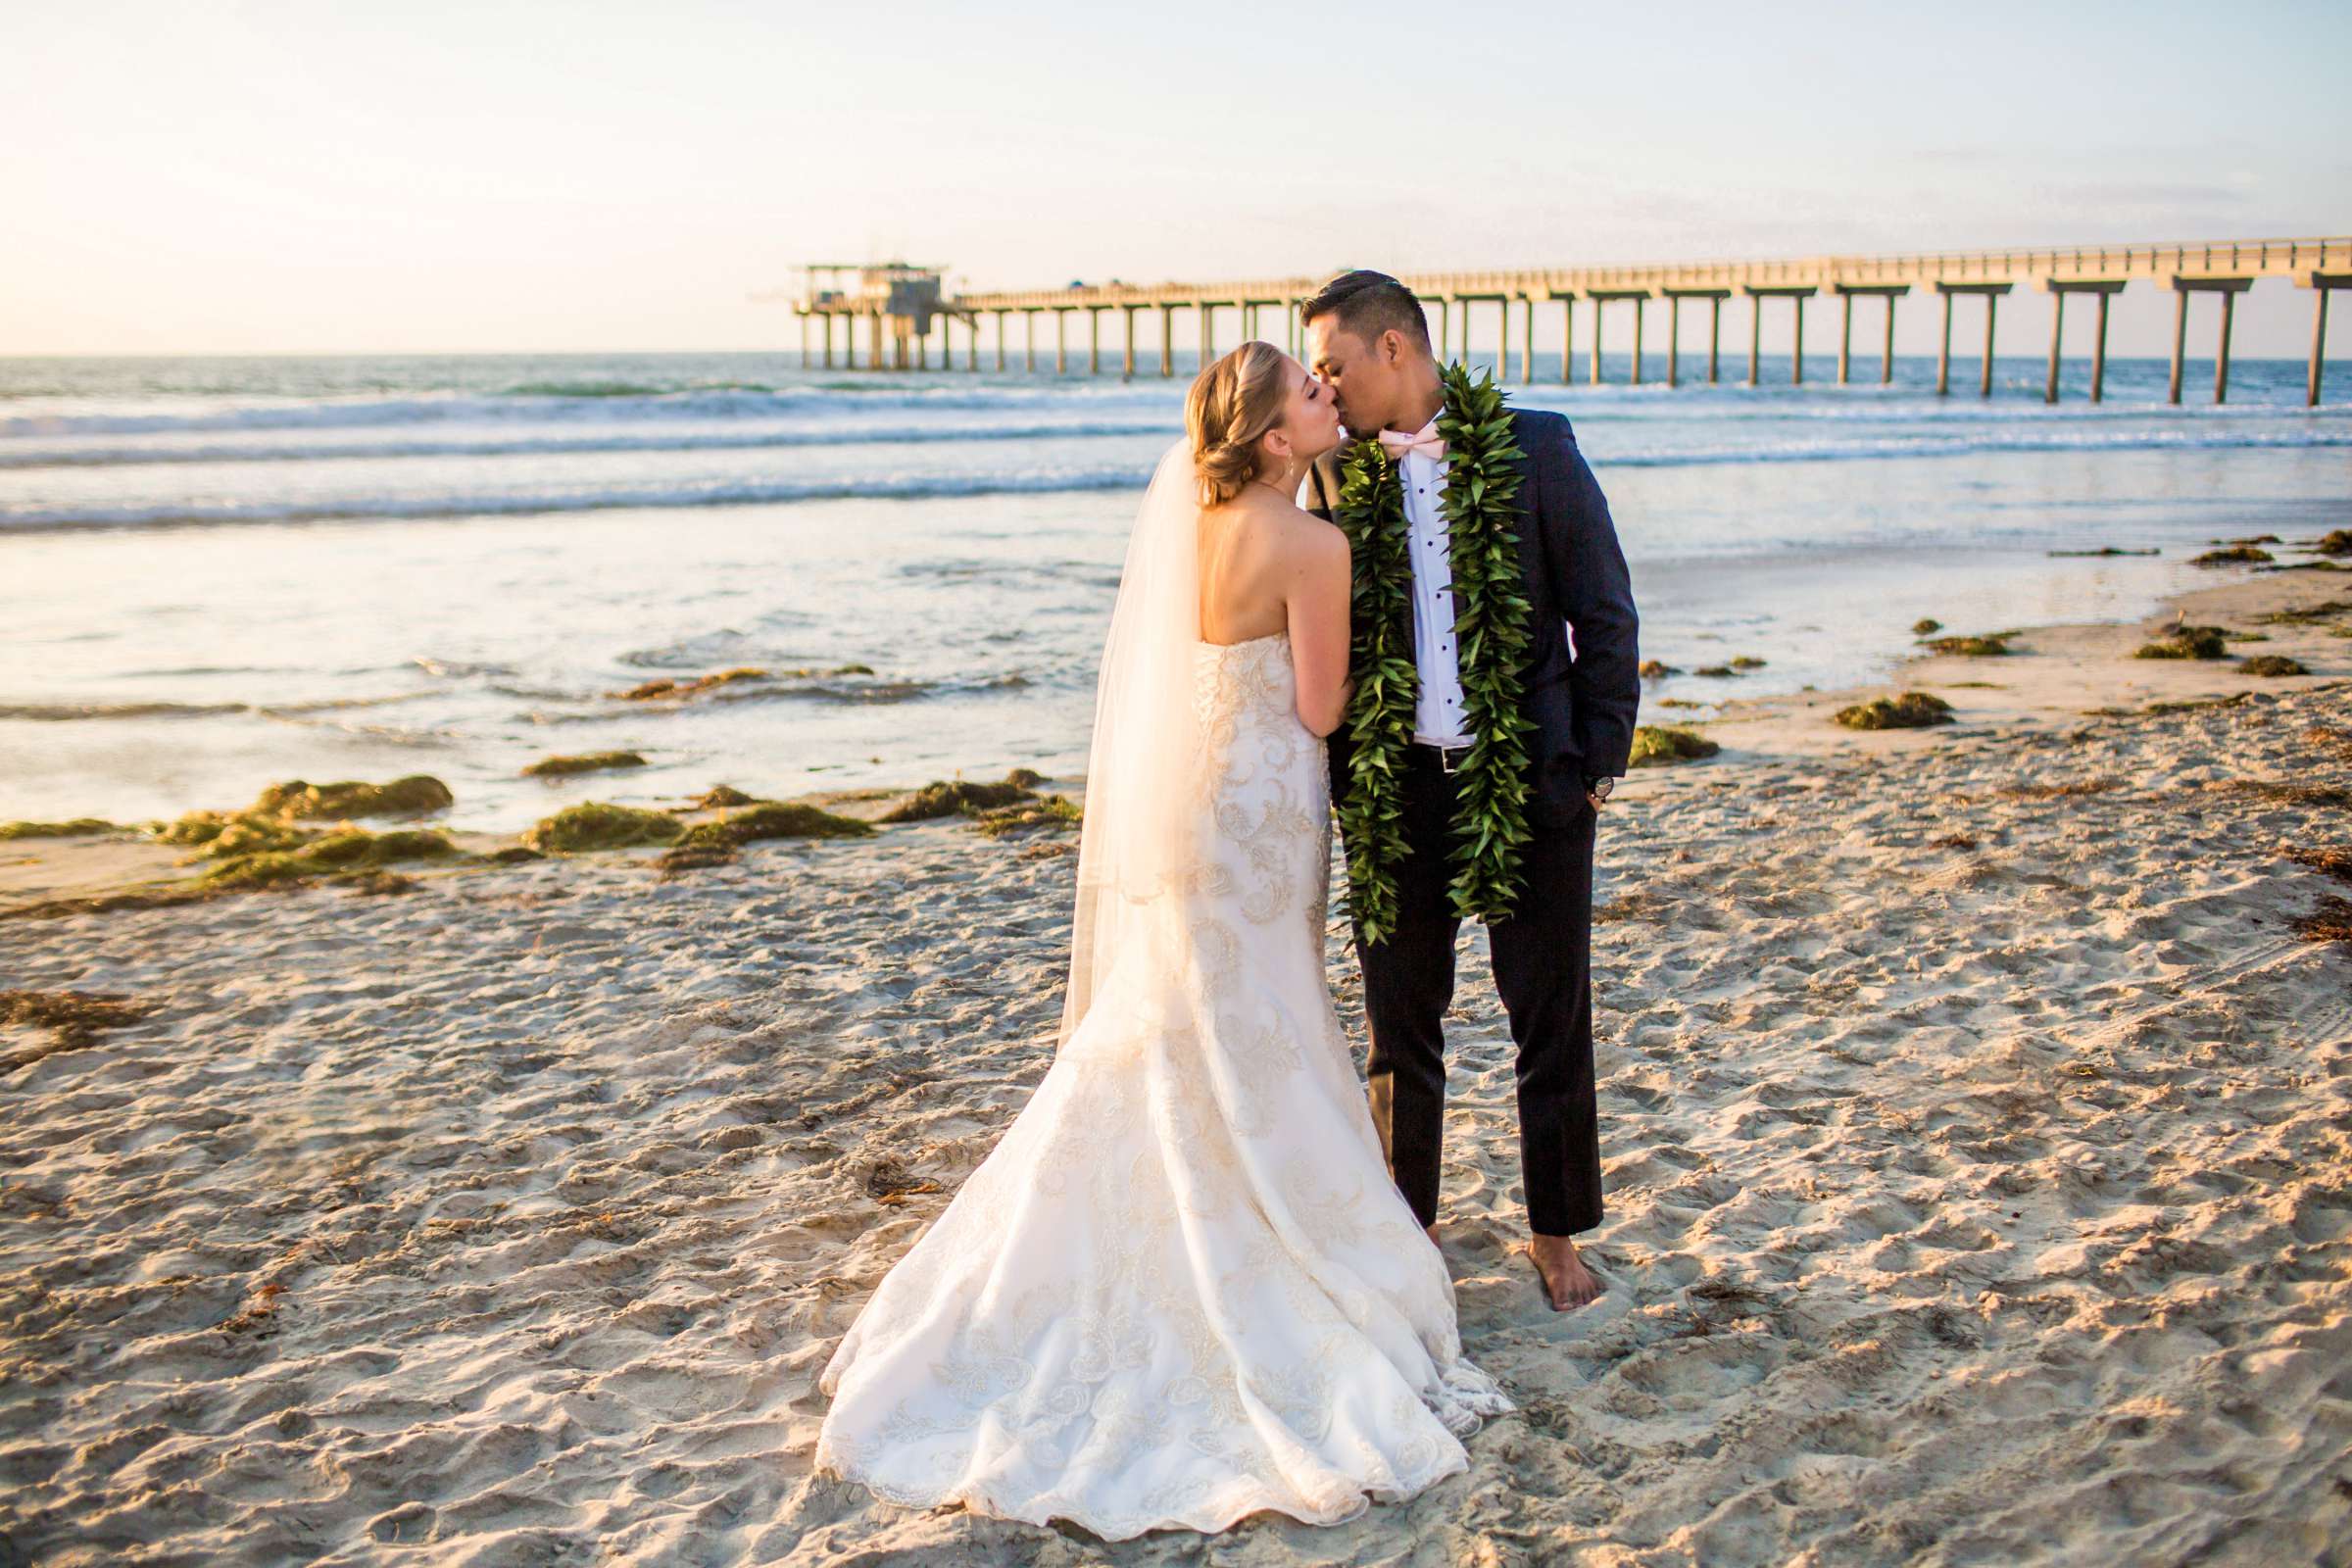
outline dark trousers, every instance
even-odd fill
[[[1537,1235],[1566,1236],[1597,1226],[1602,1216],[1589,963],[1595,812],[1580,796],[1572,807],[1532,798],[1527,808],[1531,838],[1522,851],[1525,876],[1513,914],[1488,927],[1494,976],[1514,1039],[1523,1175],[1530,1225]],[[1442,1020],[1452,1000],[1458,916],[1450,908],[1448,849],[1457,776],[1443,772],[1432,749],[1410,744],[1402,783],[1402,825],[1407,852],[1397,870],[1397,926],[1381,945],[1368,945],[1356,934],[1370,1041],[1367,1074],[1371,1110],[1394,1179],[1422,1224],[1435,1223],[1438,1202],[1446,1071]]]

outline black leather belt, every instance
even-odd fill
[[[1415,751],[1437,761],[1442,772],[1448,774],[1458,771],[1473,748],[1471,744],[1449,747],[1441,747],[1429,743],[1413,742]]]

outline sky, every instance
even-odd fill
[[[8,0],[0,101],[0,355],[694,350],[798,347],[790,309],[753,296],[795,284],[802,262],[905,259],[944,266],[963,288],[1322,273],[1356,265],[1398,271],[2352,232],[2352,4],[1860,5],[1497,5],[1201,8],[1181,13],[1111,5],[548,4],[228,0],[211,4]],[[2300,358],[2309,350],[2311,295],[2282,281],[2259,284],[2239,306],[2236,354]],[[2139,283],[2118,299],[2110,352],[2159,355],[2170,348],[2171,297]],[[2001,352],[2037,353],[2047,340],[2046,299],[2004,307]],[[1914,304],[1900,319],[1900,351],[1933,352],[1935,309]],[[1808,313],[1808,351],[1835,347],[1836,310]],[[2331,332],[2332,357],[2352,357],[2351,323]]]

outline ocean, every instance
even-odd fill
[[[454,825],[504,832],[580,799],[660,805],[722,782],[759,794],[1084,769],[1098,660],[1133,509],[1157,455],[1179,432],[1189,358],[1174,376],[821,370],[788,354],[0,360],[0,819],[93,815],[124,821],[246,804],[269,782],[435,774],[457,792]],[[1933,360],[1898,359],[1891,387],[1863,355],[1854,386],[1789,385],[1787,359],[1764,361],[1761,387],[1631,385],[1619,355],[1602,385],[1559,385],[1557,358],[1538,357],[1535,384],[1505,383],[1520,404],[1566,412],[1612,506],[1643,618],[1642,653],[1688,669],[1748,655],[1765,665],[1734,680],[1682,675],[1651,683],[1646,719],[1704,717],[1724,698],[1886,680],[1926,615],[1958,632],[2135,616],[2215,570],[2187,564],[2212,540],[2352,525],[2352,366],[2330,366],[2334,403],[2306,410],[2301,362],[2235,362],[2228,406],[2210,405],[2211,364],[2189,364],[2185,407],[2166,406],[2163,361],[2111,361],[2103,405],[2087,404],[2087,365],[2070,363],[2062,403],[2044,406],[2040,359],[1997,361],[1994,397],[1978,399],[1974,359],[1955,362],[1955,397],[1935,397]],[[675,706],[618,699],[630,686],[747,665],[773,672]],[[650,766],[543,784],[520,769],[551,753],[638,750]]]

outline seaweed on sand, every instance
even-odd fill
[[[1040,800],[1029,800],[979,812],[972,825],[974,830],[993,839],[1013,832],[1038,829],[1074,830],[1083,823],[1082,808],[1062,795],[1054,793]]]
[[[1951,706],[1943,700],[1929,693],[1907,692],[1891,698],[1884,697],[1839,710],[1834,716],[1834,721],[1845,727],[1862,730],[1875,730],[1927,727],[1954,721]]]
[[[1640,726],[1636,730],[1629,760],[1629,767],[1662,766],[1709,758],[1720,754],[1720,745],[1690,729],[1669,726]]]
[[[220,887],[256,887],[331,876],[363,879],[396,862],[453,858],[461,852],[438,831],[408,829],[376,834],[354,827],[315,838],[291,850],[267,850],[225,858],[203,873],[201,880]]]
[[[667,843],[678,838],[686,829],[667,813],[602,803],[582,803],[564,809],[534,824],[522,837],[527,847],[544,852],[578,853]]]
[[[298,779],[268,787],[249,809],[252,814],[300,819],[347,819],[368,816],[418,816],[445,809],[454,804],[454,795],[444,783],[427,775],[408,775],[380,785],[360,781],[342,781],[317,786]]]
[[[1037,776],[1023,769],[998,783],[979,783],[960,780],[937,781],[927,784],[878,818],[881,822],[898,823],[927,820],[956,814],[974,815],[987,810],[1012,806],[1034,798],[1035,792],[1030,783],[1016,782],[1023,774],[1033,781]]]
[[[126,831],[118,824],[102,819],[84,817],[56,822],[17,821],[0,824],[0,842],[35,838],[77,836]]]
[[[57,1053],[89,1047],[101,1031],[128,1027],[154,1010],[152,1005],[114,995],[70,991],[0,990],[0,1024],[47,1029],[51,1043],[0,1057],[0,1073],[8,1072]]]
[[[1971,657],[2000,657],[2016,652],[2007,646],[2007,641],[2017,635],[2013,630],[1995,633],[1961,635],[1930,639],[1925,645],[1931,652],[1941,655]]]
[[[2163,637],[2140,647],[2132,657],[2145,660],[2217,660],[2226,657],[2227,630],[2223,627],[2180,624]]]
[[[521,773],[527,777],[564,777],[595,771],[641,767],[648,764],[642,755],[632,751],[605,751],[587,754],[551,756],[525,766]]]

